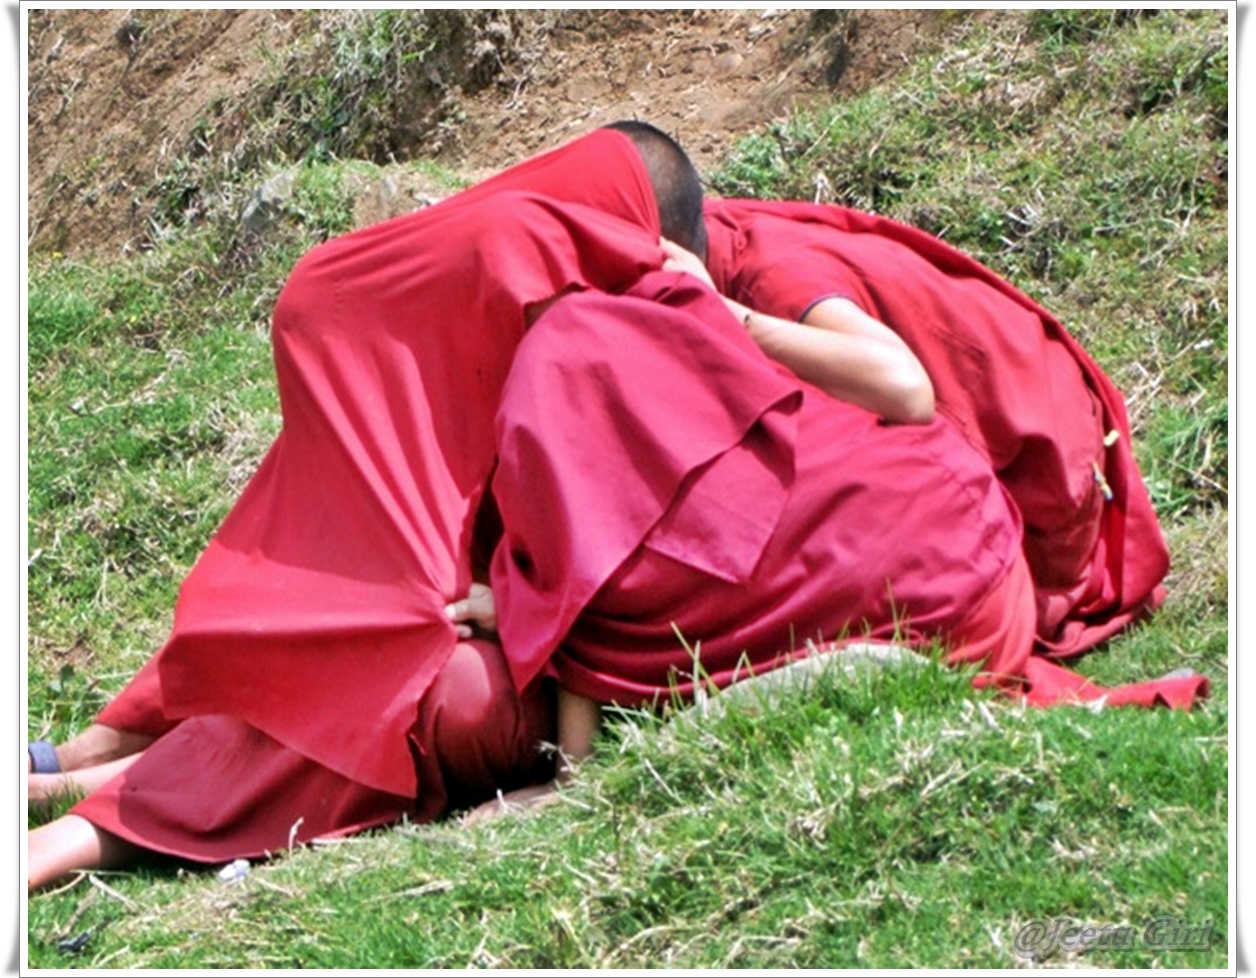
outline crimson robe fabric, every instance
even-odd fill
[[[655,273],[622,297],[588,293],[564,298],[542,316],[521,345],[502,398],[498,421],[499,462],[493,484],[505,531],[491,566],[501,638],[517,683],[523,686],[552,664],[565,688],[599,700],[634,704],[692,690],[696,669],[691,650],[699,650],[701,675],[720,686],[808,651],[807,644],[870,638],[920,645],[935,639],[965,641],[965,621],[1007,580],[1020,555],[1021,526],[1015,509],[987,464],[947,423],[893,427],[798,380],[765,357],[715,295],[688,276]],[[1019,607],[1001,638],[1016,632],[1019,643],[988,642],[981,659],[997,651],[999,673],[1026,657],[1033,639],[1033,603]]]
[[[373,789],[345,777],[283,745],[237,717],[216,715],[187,718],[162,735],[126,770],[76,804],[70,812],[127,841],[151,851],[206,863],[261,857],[320,838],[330,838],[393,822],[414,811],[414,799]]]
[[[553,778],[553,758],[540,746],[557,740],[553,683],[540,679],[521,692],[515,689],[499,646],[474,639],[458,643],[418,705],[410,736],[421,789],[419,797],[387,793],[346,777],[285,746],[237,717],[218,715],[186,718],[154,742],[132,766],[77,804],[72,813],[146,849],[202,862],[262,857],[298,844],[349,834],[408,817],[422,822],[489,799],[496,794]]]
[[[412,753],[423,748],[411,736],[418,704],[455,647],[455,633],[442,608],[469,588],[472,524],[493,463],[493,413],[529,307],[573,288],[618,290],[661,263],[658,215],[647,173],[630,139],[602,129],[431,207],[330,241],[304,256],[286,283],[274,313],[273,346],[283,420],[282,433],[181,589],[172,636],[129,696],[100,717],[161,731],[175,719],[226,714],[348,781],[412,800],[419,792]]]
[[[1161,584],[1168,567],[1167,548],[1131,450],[1129,425],[1123,400],[1109,379],[1054,317],[976,261],[926,233],[881,217],[836,206],[722,199],[708,202],[709,268],[720,290],[765,313],[800,320],[814,303],[833,296],[847,298],[901,335],[921,360],[933,380],[939,409],[989,460],[1024,516],[1026,553],[1038,590],[1040,650],[1058,656],[1074,655],[1102,641],[1163,599]]]
[[[636,705],[691,694],[697,682],[722,686],[810,653],[866,638],[920,646],[943,642],[950,662],[981,665],[980,683],[996,683],[1036,705],[1106,698],[1111,702],[1189,706],[1207,684],[1197,676],[1111,691],[1089,684],[1033,652],[1037,617],[1018,509],[984,457],[944,417],[924,426],[887,426],[860,408],[835,400],[767,359],[713,293],[688,276],[654,272],[623,296],[590,292],[563,298],[541,317],[520,346],[504,391],[497,421],[499,461],[492,486],[505,530],[491,565],[500,636],[518,687],[551,670],[566,688],[602,702]]]

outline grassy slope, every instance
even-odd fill
[[[119,898],[85,884],[30,902],[30,960],[40,966],[705,966],[1011,965],[1016,930],[1037,917],[1140,927],[1154,917],[1215,922],[1206,951],[1097,947],[1081,959],[1095,965],[1223,966],[1227,958],[1227,585],[1226,30],[1218,12],[1148,16],[1049,11],[1003,18],[992,31],[957,22],[948,52],[908,68],[895,82],[828,111],[798,117],[738,148],[711,181],[721,192],[813,198],[818,191],[922,225],[988,262],[1062,317],[1130,395],[1141,457],[1175,553],[1170,602],[1156,620],[1079,664],[1102,682],[1130,681],[1187,663],[1214,677],[1214,699],[1191,714],[1023,710],[971,692],[961,676],[930,669],[851,682],[832,676],[770,710],[733,711],[702,723],[629,717],[615,727],[565,803],[541,816],[465,830],[452,826],[409,827],[281,858],[233,887],[162,865],[108,879]],[[30,301],[30,734],[63,737],[89,717],[163,637],[177,585],[273,436],[278,423],[266,338],[266,317],[285,271],[311,242],[347,227],[346,187],[364,167],[309,165],[298,170],[297,196],[264,244],[212,219],[178,231],[152,253],[109,267],[73,265],[54,256],[32,258]],[[80,956],[56,951],[57,939],[93,930]],[[234,212],[243,183],[221,186],[218,214]]]

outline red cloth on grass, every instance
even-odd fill
[[[72,812],[144,848],[203,862],[259,857],[311,840],[339,836],[409,817],[424,820],[492,798],[495,793],[546,781],[553,777],[553,759],[538,746],[556,740],[553,684],[540,680],[521,693],[515,690],[499,647],[486,641],[459,642],[418,707],[412,739],[424,747],[414,755],[423,789],[419,798],[383,792],[339,774],[274,740],[238,718],[227,716],[189,717],[159,739],[126,771],[73,807]]]
[[[307,254],[290,275],[274,312],[273,344],[284,428],[180,592],[172,635],[155,660],[98,720],[142,732],[161,733],[184,717],[226,715],[348,782],[410,800],[421,794],[413,757],[425,748],[414,731],[418,705],[455,648],[455,633],[442,608],[469,588],[472,523],[493,463],[492,415],[529,307],[568,290],[592,287],[615,292],[660,263],[658,211],[645,167],[631,141],[619,132],[600,130],[429,208],[330,241]],[[205,783],[200,795],[207,805],[233,786]]]
[[[1040,644],[1049,655],[1072,656],[1104,640],[1163,599],[1161,584],[1168,567],[1167,548],[1131,450],[1129,424],[1122,398],[1109,379],[1053,316],[979,263],[924,232],[881,217],[840,207],[786,202],[708,201],[709,266],[718,288],[754,308],[786,319],[800,319],[816,301],[844,296],[903,336],[933,379],[939,410],[987,457],[1024,515],[1026,552],[1038,591]],[[1094,474],[1096,464],[1113,496],[1107,502]],[[1104,438],[1111,432],[1117,439],[1105,447]]]
[[[1070,699],[1078,685],[1064,669],[1030,666],[1037,616],[1016,507],[986,461],[943,417],[926,426],[886,426],[860,408],[835,400],[767,359],[714,294],[687,277],[657,272],[620,297],[590,292],[561,299],[537,321],[517,353],[498,414],[499,464],[492,483],[505,531],[491,565],[500,634],[517,686],[553,669],[564,686],[596,700],[631,705],[691,692],[698,673],[719,687],[808,653],[808,639],[821,648],[867,638],[920,646],[936,639],[949,644],[951,662],[981,663],[985,681],[1030,694],[1036,704]]]

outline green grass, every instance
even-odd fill
[[[1216,967],[1225,961],[1228,880],[1215,832],[1227,816],[1226,711],[1212,703],[1191,713],[1022,709],[972,693],[961,675],[928,666],[850,678],[829,673],[767,709],[750,704],[707,717],[684,713],[668,722],[631,714],[618,719],[562,804],[535,816],[501,820],[470,831],[454,825],[406,827],[279,859],[232,886],[200,873],[182,876],[163,866],[107,879],[130,905],[80,885],[65,895],[32,903],[32,957],[47,964],[135,966],[417,967],[872,967],[939,966],[1008,967],[1016,930],[1030,920],[1062,918],[1095,925],[1140,922],[1167,914],[1217,922],[1208,950],[1099,949],[1081,957],[1088,966]],[[94,926],[97,936],[77,959],[53,951],[54,941]]]
[[[918,224],[976,255],[1056,312],[1128,394],[1141,464],[1164,522],[1174,561],[1165,609],[1076,666],[1100,683],[1119,685],[1188,664],[1213,679],[1212,699],[1192,712],[1020,708],[937,668],[875,674],[853,683],[832,675],[770,709],[753,704],[712,717],[619,717],[559,807],[478,827],[408,826],[281,856],[234,885],[165,860],[30,900],[29,957],[36,967],[1014,967],[1016,933],[1036,919],[1141,928],[1159,917],[1214,923],[1206,950],[1096,947],[1082,954],[1058,951],[1051,963],[1103,967],[1224,967],[1228,960],[1228,400],[1226,30],[1219,12],[1034,11],[1002,16],[982,26],[956,16],[944,47],[862,96],[788,119],[735,147],[709,182],[721,193],[832,199]],[[329,163],[313,152],[294,165],[294,193],[265,235],[244,235],[233,220],[250,191],[281,164],[196,177],[196,194],[158,188],[189,207],[164,210],[153,250],[106,266],[32,254],[29,293],[29,735],[62,739],[85,723],[165,637],[177,587],[279,427],[267,334],[268,314],[288,269],[309,246],[350,226],[352,193],[379,170],[363,162]],[[80,952],[58,950],[58,941],[91,932]],[[365,44],[382,25],[353,22]]]

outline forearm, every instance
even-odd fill
[[[919,361],[905,344],[885,327],[866,316],[844,309],[836,317],[830,304],[817,316],[818,322],[795,323],[754,311],[737,302],[724,300],[765,354],[788,368],[798,376],[843,401],[857,405],[889,421],[901,423],[927,423],[933,418],[934,396],[931,382]]]
[[[576,762],[592,754],[593,742],[601,723],[601,706],[596,701],[573,693],[561,687],[558,696],[558,746],[561,753],[557,777],[561,781],[568,775]]]
[[[722,297],[727,307],[746,328],[765,354],[832,396],[865,409],[888,421],[923,424],[933,420],[934,392],[926,370],[902,339],[884,324],[865,314],[851,301],[840,298],[822,299],[809,309],[801,325],[755,311],[731,298]],[[666,270],[687,272],[714,289],[712,279],[699,258],[673,243],[662,239]]]

